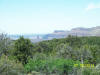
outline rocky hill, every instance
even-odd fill
[[[100,26],[98,26],[96,27],[88,28],[84,28],[80,27],[71,29],[70,31],[66,31],[65,29],[65,31],[61,30],[57,30],[50,34],[45,35],[44,38],[47,39],[59,38],[63,38],[69,36],[67,35],[72,35],[77,36],[75,35],[80,36],[100,36]]]

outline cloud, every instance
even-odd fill
[[[90,3],[86,9],[86,11],[87,11],[95,9],[100,8],[100,3],[96,4],[92,3]]]

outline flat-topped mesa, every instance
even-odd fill
[[[68,36],[69,35],[77,36],[75,35],[80,36],[100,36],[100,26],[96,26],[98,27],[87,28],[81,27],[74,28],[69,31],[60,30],[56,30],[52,33],[45,36],[48,38],[63,38]]]
[[[85,28],[79,27],[78,28],[74,28],[70,31],[81,31],[79,30],[84,31],[89,31],[89,28]]]

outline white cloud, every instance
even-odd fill
[[[100,3],[96,4],[92,3],[90,3],[86,9],[86,11],[87,11],[95,9],[100,8]]]

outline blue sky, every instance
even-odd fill
[[[55,30],[69,30],[76,27],[92,27],[99,26],[100,24],[100,0],[0,0],[0,32],[5,32],[9,34],[23,34],[34,33],[38,34],[47,33],[51,33]]]

